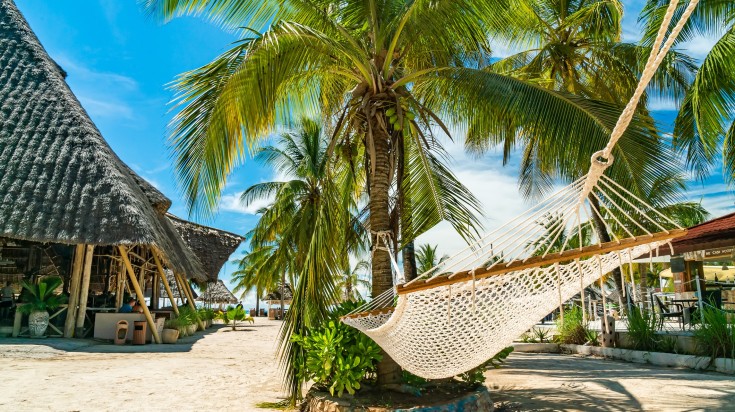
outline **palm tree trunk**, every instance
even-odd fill
[[[397,173],[398,200],[400,208],[399,213],[401,237],[405,238],[404,230],[409,227],[412,215],[410,199],[405,196],[410,181],[404,181],[405,171],[405,143],[402,138],[397,147],[399,151]],[[417,277],[416,259],[414,241],[405,242],[402,252],[404,277],[405,281],[411,281]]]
[[[592,217],[593,223],[598,236],[601,242],[610,242],[611,238],[603,221],[600,216],[593,212]],[[613,280],[620,298],[622,299],[624,286],[621,281],[621,272],[619,266],[612,271]],[[598,200],[591,195],[588,199],[595,209],[599,211],[600,207]],[[622,313],[623,309],[621,306],[620,310]]]
[[[256,303],[255,310],[256,314],[254,316],[258,317],[260,312],[260,308],[259,305],[261,293],[262,293],[260,287],[256,287]]]
[[[391,181],[389,161],[389,136],[383,132],[378,124],[374,123],[372,127],[373,132],[374,156],[371,160],[371,166],[374,171],[371,177],[369,185],[369,205],[372,252],[372,296],[374,298],[393,287],[389,253],[384,248],[391,245],[378,244],[377,233],[391,231],[389,208],[390,210],[389,191]],[[377,366],[378,385],[400,383],[401,373],[401,368],[383,351],[383,359]],[[370,135],[365,137],[370,140]],[[375,122],[374,118],[370,120]]]

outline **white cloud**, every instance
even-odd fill
[[[54,59],[68,74],[68,81],[76,82],[88,84],[98,90],[115,90],[134,91],[138,90],[138,84],[136,80],[127,76],[115,73],[100,71],[96,70],[65,55],[56,55]]]
[[[259,199],[247,205],[240,201],[240,198],[243,192],[222,195],[218,209],[221,211],[226,211],[245,214],[255,215],[260,208],[265,207],[271,204],[273,200],[272,198],[263,199]]]
[[[135,118],[133,109],[127,104],[113,99],[103,100],[83,94],[79,94],[78,97],[82,105],[93,118],[103,118],[124,119],[131,120]]]

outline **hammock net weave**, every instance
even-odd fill
[[[629,124],[639,100],[655,71],[696,5],[696,0],[690,1],[676,24],[667,35],[668,27],[678,6],[675,0],[670,3],[637,89],[621,116],[606,147],[593,155],[590,170],[586,175],[556,193],[471,246],[415,279],[387,291],[343,318],[343,322],[362,331],[374,340],[405,370],[422,377],[434,379],[451,377],[481,365],[566,301],[607,274],[644,254],[657,255],[657,248],[686,233],[671,220],[604,174],[606,168],[613,162],[612,149]],[[599,233],[609,233],[610,239],[601,239]]]

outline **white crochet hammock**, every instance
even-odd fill
[[[666,33],[677,5],[677,0],[673,0],[670,4],[635,93],[621,115],[605,148],[594,154],[589,173],[453,257],[412,281],[399,285],[342,318],[343,322],[362,331],[374,340],[404,369],[421,377],[437,379],[454,376],[484,363],[557,307],[606,274],[645,253],[657,253],[657,248],[686,233],[672,221],[622,186],[604,175],[604,171],[613,161],[611,151],[629,124],[639,100],[654,73],[697,4],[697,0],[691,1],[667,38]],[[584,246],[583,226],[589,226],[595,218],[603,223],[613,238],[607,243],[593,237],[592,246]],[[379,234],[377,248],[381,240],[387,245],[386,234]],[[397,266],[391,256],[397,274]]]

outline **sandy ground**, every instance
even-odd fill
[[[567,355],[514,353],[508,358],[507,366],[497,370],[488,371],[486,384],[490,387],[495,404],[511,404],[507,410],[612,411],[735,411],[735,376],[722,374],[652,366],[608,360]]]
[[[279,322],[257,319],[255,325],[242,327],[236,333],[223,326],[184,339],[175,345],[117,346],[86,340],[48,339],[39,341],[0,339],[0,411],[211,411],[264,411],[255,407],[258,402],[278,402],[281,398],[280,376],[274,354]],[[486,372],[487,382],[495,402],[503,410],[620,411],[644,410],[665,411],[688,411],[692,410],[735,411],[735,376],[675,369],[564,355],[518,353],[511,355],[505,368]]]
[[[241,327],[235,332],[222,325],[180,340],[174,345],[119,346],[98,344],[92,341],[49,339],[30,345],[17,345],[18,340],[0,339],[0,410],[5,411],[208,411],[265,411],[254,406],[260,402],[278,402],[282,396],[274,345],[281,322],[258,318],[254,324]]]

